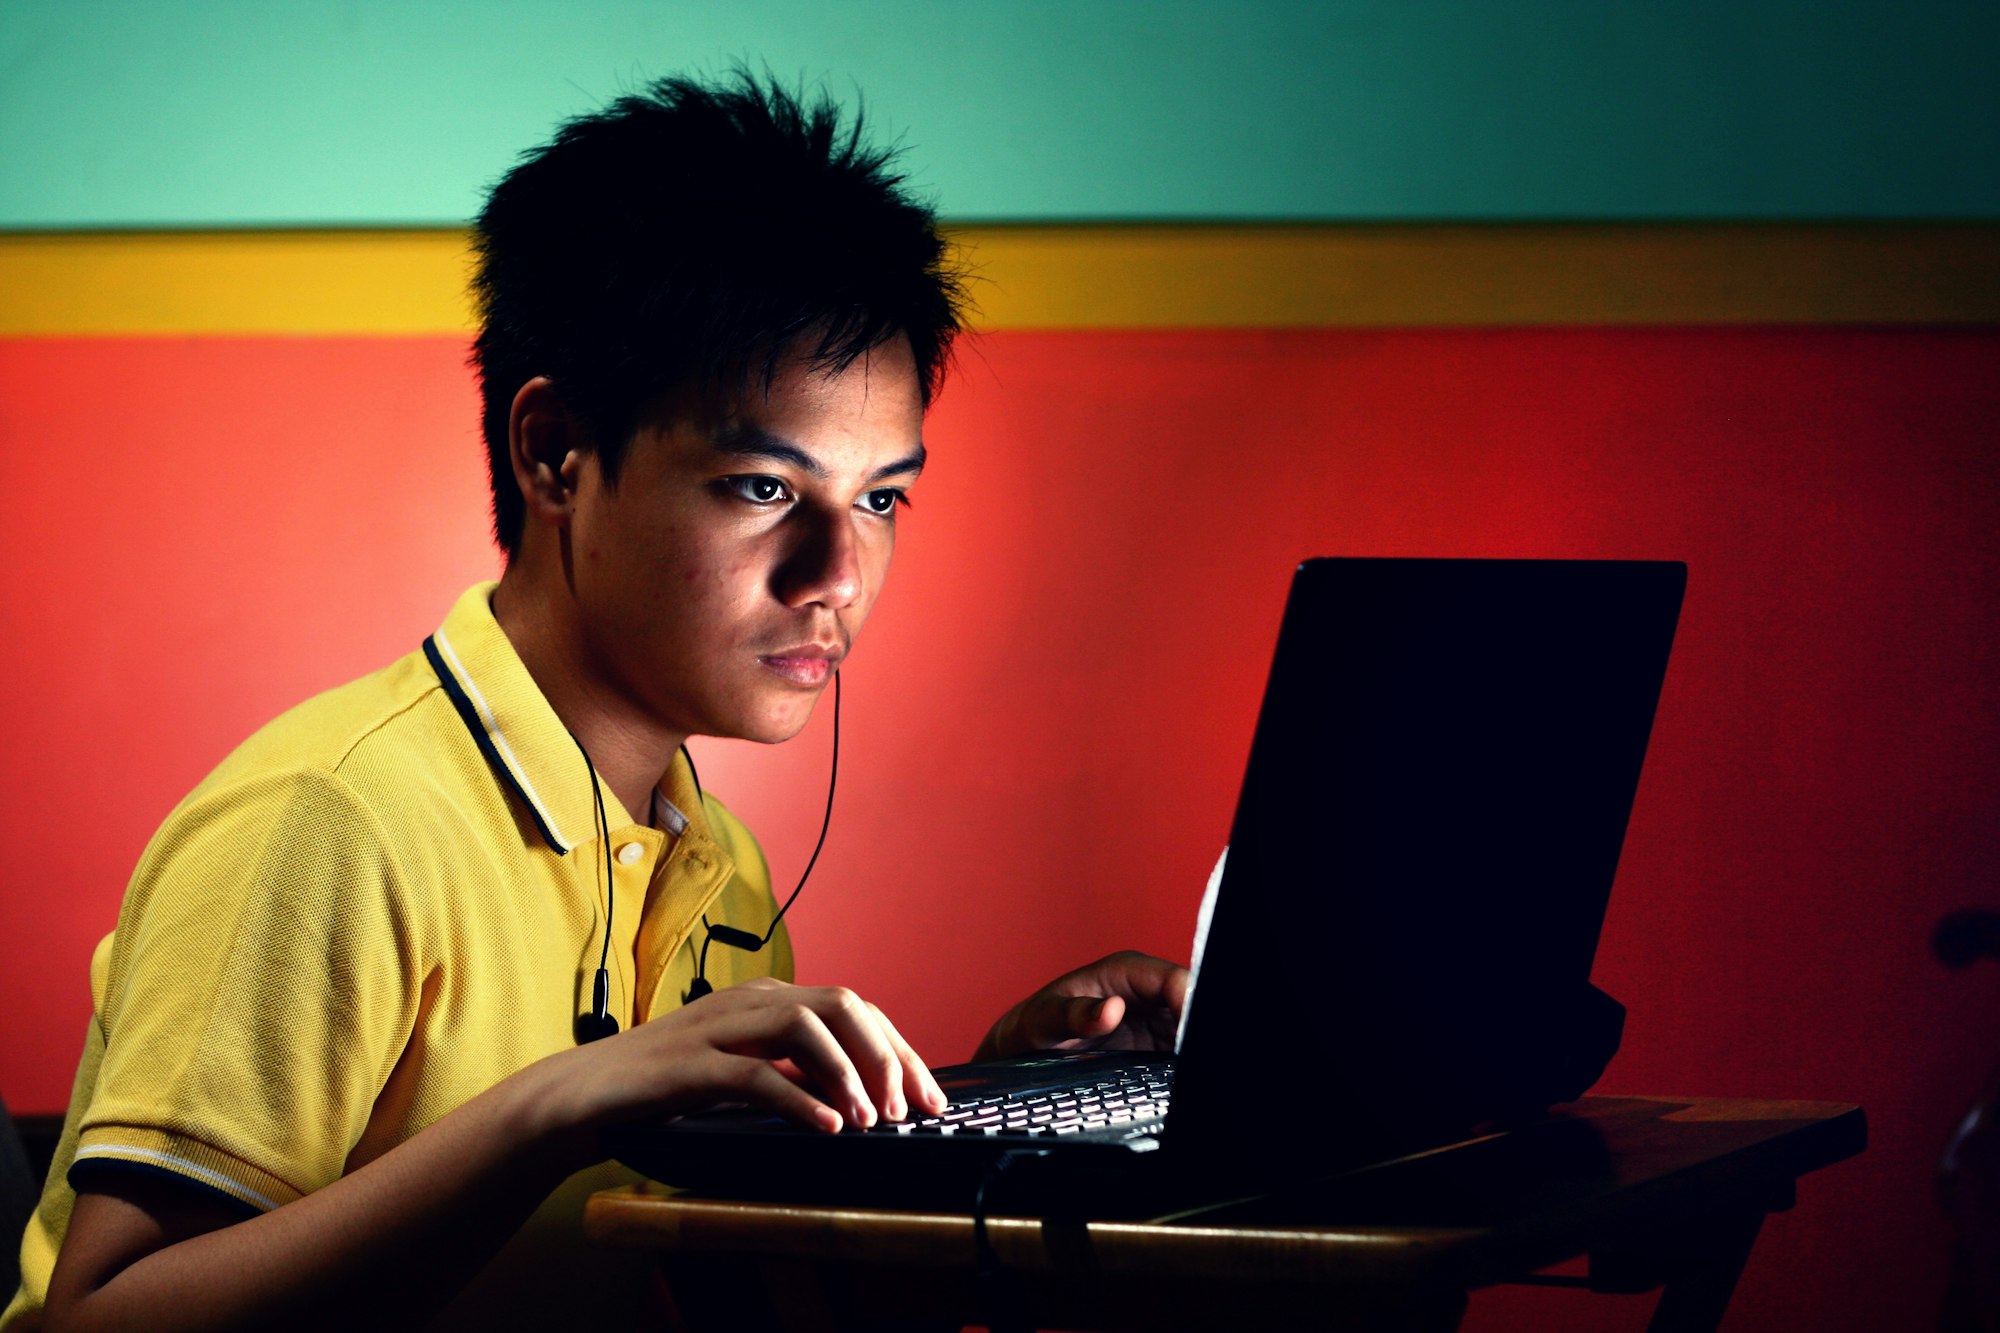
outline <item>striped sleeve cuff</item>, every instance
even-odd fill
[[[276,1177],[196,1139],[149,1128],[101,1124],[84,1130],[68,1175],[72,1189],[87,1189],[92,1181],[110,1173],[125,1172],[173,1176],[255,1211],[267,1211],[299,1198],[303,1192]]]

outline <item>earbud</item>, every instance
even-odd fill
[[[609,978],[607,969],[601,965],[594,977],[592,1013],[588,1017],[588,1035],[580,1037],[580,1041],[585,1042],[616,1034],[620,1029],[618,1021],[609,1014]]]
[[[621,1029],[618,1021],[609,1014],[609,978],[607,969],[601,965],[594,977],[592,1012],[586,1015],[578,1015],[574,1022],[577,1043],[583,1044],[616,1034]]]
[[[768,937],[760,937],[754,934],[722,924],[707,925],[708,934],[704,942],[702,965],[705,969],[706,944],[710,941],[717,942],[753,953],[760,951],[768,941]],[[698,974],[692,981],[683,998],[686,1004],[714,992],[713,987],[703,975]]]
[[[717,942],[752,953],[759,951],[767,943],[767,938],[721,924],[708,927],[712,938]]]

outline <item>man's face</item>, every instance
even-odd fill
[[[866,620],[888,572],[901,497],[923,467],[922,400],[908,341],[897,336],[835,375],[815,372],[788,357],[765,393],[754,385],[721,420],[668,412],[636,431],[614,487],[604,487],[594,456],[584,454],[571,527],[571,568],[586,670],[646,718],[677,732],[776,742],[797,734]]]

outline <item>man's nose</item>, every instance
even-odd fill
[[[861,595],[864,588],[859,546],[853,518],[847,512],[800,514],[800,537],[780,571],[779,595],[787,605],[802,607],[818,603],[839,610],[853,604]]]

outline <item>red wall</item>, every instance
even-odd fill
[[[1949,907],[2000,899],[2000,680],[1992,637],[2000,568],[2000,337],[1991,331],[1469,331],[993,334],[970,346],[928,429],[934,466],[916,493],[891,587],[849,671],[842,793],[826,857],[794,917],[804,979],[850,981],[878,1000],[933,1060],[962,1058],[992,1015],[1042,975],[1121,944],[1183,955],[1203,877],[1225,835],[1291,563],[1315,554],[1651,557],[1689,562],[1689,597],[1596,974],[1632,1015],[1604,1090],[1852,1099],[1870,1111],[1870,1152],[1806,1182],[1797,1211],[1768,1225],[1728,1328],[1882,1329],[1928,1323],[1943,1265],[1928,1176],[1944,1136],[2000,1053],[2000,969],[1952,977],[1927,958],[1927,929]],[[88,1010],[85,961],[152,826],[238,738],[290,702],[412,648],[466,582],[492,575],[472,393],[456,342],[275,340],[0,342],[1,684],[10,707],[0,762],[0,831],[10,852],[0,922],[0,1090],[18,1111],[60,1109]],[[816,827],[827,742],[823,716],[792,748],[698,747],[705,778],[761,831],[781,880],[797,873]],[[1537,1290],[1480,1296],[1470,1327],[1641,1327],[1643,1302]],[[1340,1015],[1296,1014],[1302,1040]],[[1272,967],[1312,967],[1308,942]]]

